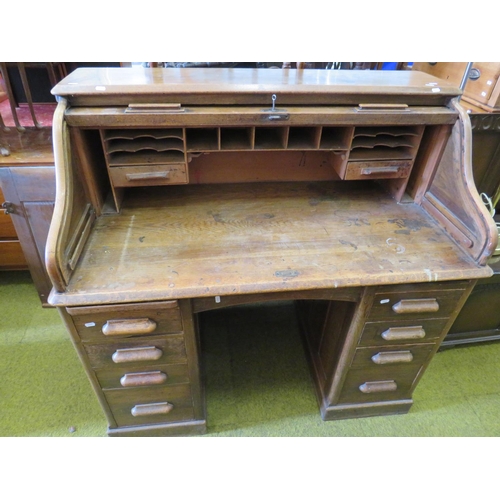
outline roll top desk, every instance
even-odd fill
[[[323,420],[404,413],[411,408],[413,391],[477,280],[492,275],[486,261],[496,246],[497,231],[472,182],[470,122],[459,104],[459,90],[424,73],[309,70],[88,68],[75,70],[52,90],[58,101],[53,128],[57,197],[46,250],[46,264],[53,286],[49,302],[58,308],[107,418],[109,436],[192,435],[206,430],[205,396],[201,365],[199,314],[210,309],[278,300],[294,300]]]

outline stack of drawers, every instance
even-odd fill
[[[191,330],[185,331],[178,301],[168,301],[108,306],[70,307],[66,309],[73,327],[75,345],[84,363],[108,417],[110,428],[151,425],[194,420],[196,401],[193,395],[198,385],[196,380],[193,388],[193,365],[197,365],[196,360],[190,360],[193,342],[187,337],[192,334]]]
[[[344,382],[337,404],[344,405],[409,400],[418,381],[460,307],[461,299],[468,288],[469,282],[456,282],[419,285],[412,290],[407,286],[376,287],[373,303],[367,314],[366,321]]]

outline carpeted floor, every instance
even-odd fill
[[[414,394],[414,405],[407,415],[324,422],[320,418],[307,366],[290,304],[280,303],[259,309],[259,315],[252,306],[205,313],[202,319],[204,327],[202,341],[207,387],[208,437],[300,436],[322,437],[429,436],[500,436],[500,343],[450,349],[437,354]],[[0,281],[0,436],[71,436],[106,437],[106,422],[56,310],[41,308],[28,272],[1,272]]]

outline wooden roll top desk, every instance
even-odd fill
[[[492,275],[486,261],[496,247],[497,231],[472,182],[470,122],[458,102],[460,90],[420,72],[309,70],[88,68],[75,70],[52,90],[58,101],[53,128],[57,197],[46,250],[46,265],[54,287],[48,301],[58,308],[108,421],[108,435],[180,435],[202,433],[206,428],[204,389],[200,366],[199,313],[216,308],[278,300],[295,301],[323,419],[337,419],[408,412],[412,402],[412,392],[477,280]]]

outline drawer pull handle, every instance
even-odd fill
[[[420,326],[413,326],[411,327],[396,327],[390,328],[383,332],[381,335],[382,338],[387,341],[402,340],[413,340],[425,338],[426,333],[424,329]]]
[[[368,176],[374,174],[394,173],[398,173],[400,169],[401,168],[396,166],[394,167],[382,167],[364,168],[361,170],[361,174],[364,175]]]
[[[393,351],[391,352],[380,352],[371,357],[372,361],[377,364],[381,365],[397,363],[410,363],[413,359],[413,354],[409,351]]]
[[[173,404],[166,402],[160,402],[162,403],[142,404],[137,405],[132,408],[131,413],[134,417],[147,416],[166,414],[173,410],[174,406]]]
[[[146,347],[119,349],[118,348],[114,354],[113,352],[112,358],[113,362],[118,363],[125,363],[143,361],[151,361],[160,359],[163,353],[162,350],[153,346],[146,346]]]
[[[139,318],[135,319],[128,319],[108,320],[102,328],[102,334],[109,336],[134,335],[148,334],[154,332],[157,326],[156,322],[148,318]]]
[[[121,377],[120,382],[123,387],[134,387],[148,385],[159,385],[165,383],[167,379],[167,375],[160,371],[154,371],[150,372],[128,373]]]
[[[418,313],[437,312],[439,309],[439,302],[434,298],[429,299],[405,299],[400,301],[392,306],[393,311],[397,314],[407,314]]]
[[[126,174],[126,179],[131,182],[139,180],[148,180],[161,179],[165,179],[170,177],[170,171],[164,171],[162,172],[154,172],[136,173],[132,173]]]
[[[388,381],[382,381],[366,382],[358,387],[360,391],[366,394],[384,392],[392,392],[397,390],[397,386],[396,381],[390,380]]]

